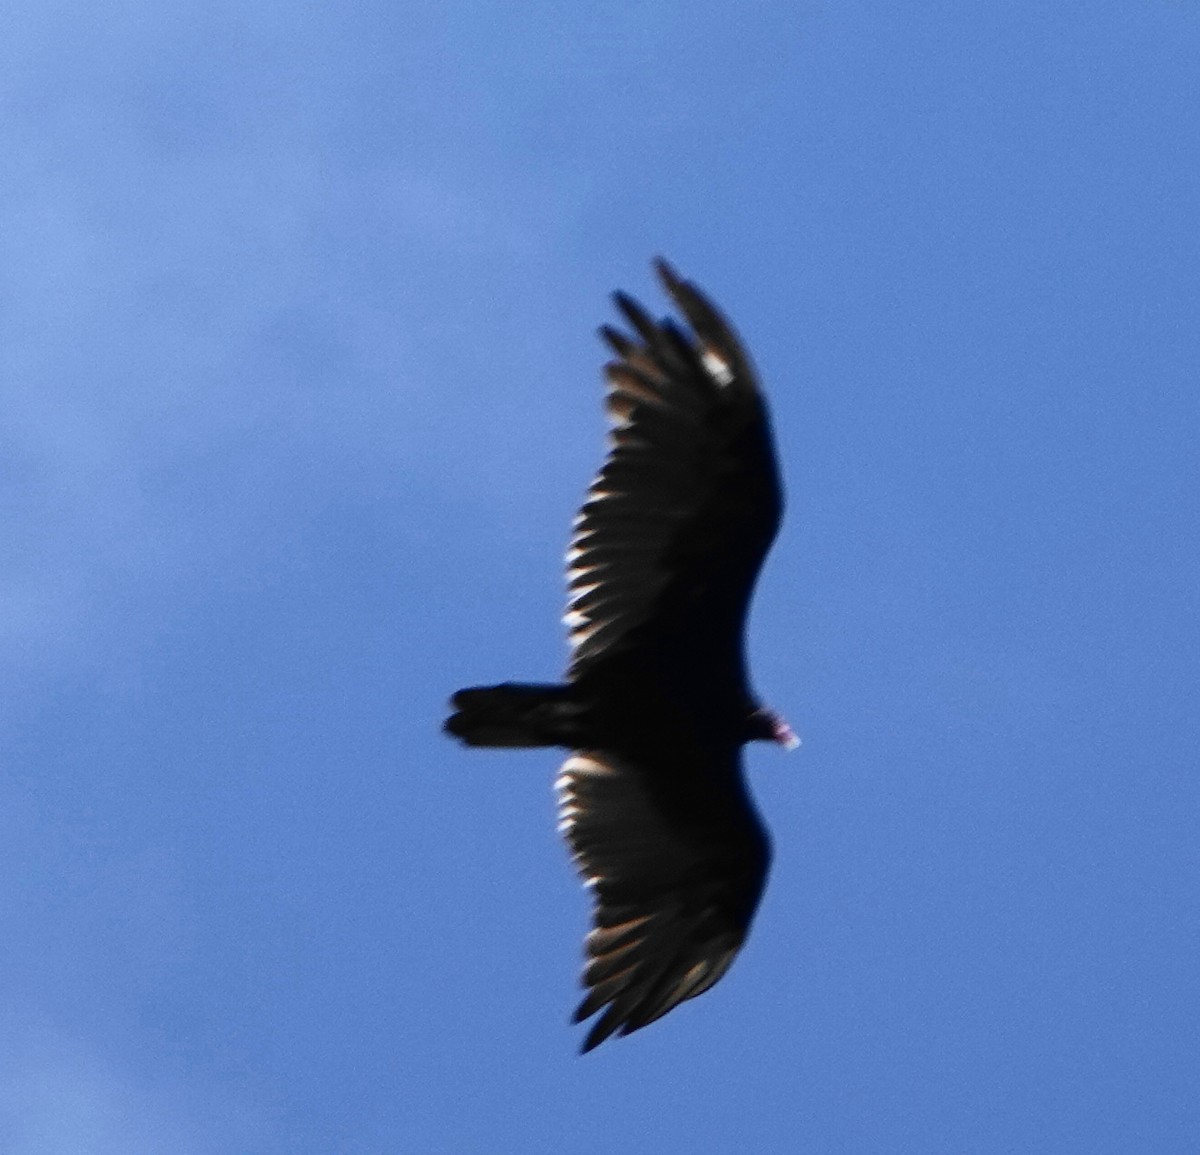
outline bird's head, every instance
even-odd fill
[[[772,709],[765,707],[758,707],[750,714],[748,730],[750,740],[769,740],[777,743],[790,751],[800,746],[801,740],[785,719]]]

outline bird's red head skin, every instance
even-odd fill
[[[788,723],[780,714],[766,707],[760,707],[750,715],[750,736],[752,740],[772,740],[790,751],[801,744],[798,736]]]
[[[786,720],[776,713],[774,720],[773,736],[775,741],[788,750],[793,750],[801,745],[801,739]]]

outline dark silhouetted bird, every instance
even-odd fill
[[[797,739],[782,719],[756,701],[747,679],[743,629],[754,582],[780,522],[782,495],[767,411],[750,361],[729,325],[699,291],[658,260],[657,273],[691,331],[668,319],[656,324],[635,301],[619,293],[614,297],[632,332],[600,329],[616,357],[605,368],[612,425],[610,450],[576,520],[568,555],[570,662],[564,684],[504,684],[458,691],[445,729],[469,745],[504,747],[562,746],[571,750],[558,779],[562,830],[595,904],[583,979],[587,992],[574,1021],[600,1014],[583,1044],[586,1052],[613,1034],[636,1031],[718,982],[743,944],[764,886],[770,845],[743,782],[741,746],[758,738],[794,745]]]

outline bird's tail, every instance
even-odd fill
[[[505,683],[500,685],[462,689],[452,696],[451,703],[455,711],[445,722],[444,730],[471,746],[498,747],[534,747],[572,744],[570,722],[575,710],[567,699],[567,686],[548,684]]]

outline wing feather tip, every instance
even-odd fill
[[[656,255],[652,261],[652,266],[660,281],[672,296],[682,282],[674,267],[661,255]]]

